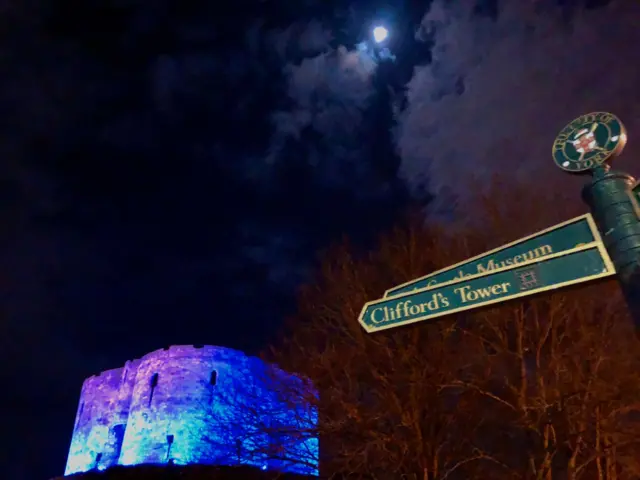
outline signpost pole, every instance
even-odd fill
[[[626,131],[617,116],[606,112],[594,112],[579,117],[564,127],[553,143],[552,154],[556,166],[570,173],[591,173],[593,180],[583,188],[582,194],[592,213],[569,221],[445,269],[388,290],[384,298],[366,303],[358,320],[368,333],[442,316],[616,274],[618,278],[637,331],[640,335],[640,184],[629,174],[611,170],[608,162],[620,154],[626,143]]]
[[[634,178],[628,174],[611,170],[606,163],[592,169],[593,175],[592,181],[583,188],[582,197],[589,206],[595,221],[602,235],[603,241],[615,267],[622,289],[636,328],[640,331],[640,206],[633,190],[636,182]]]
[[[592,215],[601,233],[603,242],[616,269],[617,275],[635,325],[640,333],[640,208],[638,196],[634,189],[636,183],[633,177],[625,173],[611,170],[610,162],[620,154],[626,143],[627,138],[625,128],[616,116],[607,112],[594,112],[582,116],[574,120],[565,127],[555,139],[552,150],[553,159],[557,166],[566,171],[574,173],[591,173],[593,180],[583,188],[582,197],[591,209]]]

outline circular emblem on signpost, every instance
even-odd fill
[[[552,153],[554,161],[561,169],[571,172],[583,172],[601,165],[621,152],[626,142],[626,132],[620,120],[614,114],[603,112],[596,112],[584,115],[574,120],[565,127],[556,138],[553,145]]]

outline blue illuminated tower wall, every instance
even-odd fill
[[[311,475],[318,475],[318,440],[312,433],[317,421],[317,413],[307,404],[293,404],[283,398],[282,392],[289,389],[296,377],[275,369],[258,359],[228,348],[184,345],[153,351],[140,359],[127,362],[123,368],[106,371],[84,380],[66,467],[65,475],[118,465],[173,463],[180,464],[249,465],[264,469]],[[296,432],[283,442],[280,431]]]

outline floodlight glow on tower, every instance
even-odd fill
[[[374,28],[373,33],[374,40],[378,43],[380,43],[384,41],[388,36],[389,32],[388,31],[385,27],[381,26],[378,26]]]

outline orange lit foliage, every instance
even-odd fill
[[[637,478],[640,454],[640,349],[614,280],[511,302],[494,307],[368,335],[356,321],[364,302],[380,297],[387,288],[457,262],[573,216],[577,211],[565,216],[551,203],[519,202],[526,189],[500,187],[497,194],[476,201],[485,228],[478,229],[428,226],[414,214],[401,226],[381,238],[376,249],[365,255],[357,255],[347,241],[326,252],[316,280],[301,291],[298,313],[291,320],[287,337],[271,354],[285,368],[310,376],[320,391],[321,452],[323,474],[346,473],[384,478],[404,474],[417,480],[472,479],[581,479],[618,480]]]

